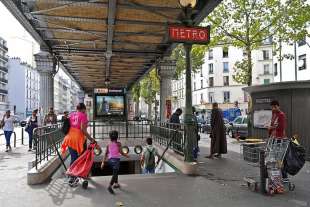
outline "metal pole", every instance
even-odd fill
[[[279,69],[280,77],[280,82],[282,82],[282,41],[280,38],[280,44],[279,42],[280,46],[280,52],[279,56],[280,54],[280,59],[279,63],[280,63]]]
[[[297,51],[296,40],[294,43],[294,52],[295,66],[295,81],[297,81]]]
[[[260,188],[260,192],[263,194],[267,193],[266,192],[266,186],[267,170],[265,164],[265,154],[264,150],[260,150],[259,152],[260,168],[260,184],[261,182]]]
[[[21,144],[24,145],[24,128],[22,126],[21,131]]]

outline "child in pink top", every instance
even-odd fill
[[[111,168],[112,168],[113,172],[113,173],[108,190],[111,194],[114,194],[114,190],[111,188],[119,188],[120,186],[118,183],[118,176],[120,164],[120,160],[121,156],[122,155],[128,158],[129,157],[128,155],[123,153],[121,149],[122,148],[121,143],[117,141],[118,137],[118,132],[116,131],[111,131],[109,134],[111,142],[110,143],[106,148],[106,152],[101,165],[101,169],[103,169],[108,157],[108,163]]]

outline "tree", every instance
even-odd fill
[[[252,85],[252,51],[256,49],[261,45],[263,41],[270,37],[281,33],[284,29],[289,30],[293,30],[301,25],[306,25],[309,14],[308,15],[307,9],[309,9],[303,0],[289,0],[285,1],[279,0],[226,0],[221,3],[207,18],[205,23],[211,24],[213,45],[222,44],[232,45],[236,47],[241,48],[246,51],[246,57],[241,62],[237,62],[235,66],[235,75],[233,76],[236,81],[243,84]],[[287,38],[300,38],[301,33],[297,34],[291,33]],[[284,25],[288,27],[283,29],[283,22],[287,23]]]
[[[139,103],[141,90],[140,83],[138,82],[134,84],[131,90],[132,95],[133,99],[133,100],[135,103],[135,116],[139,116],[138,111],[139,113]]]
[[[194,45],[192,49],[191,55],[192,65],[192,72],[196,73],[197,72],[200,70],[201,70],[202,66],[204,63],[204,59],[205,53],[207,49],[207,46],[203,45]],[[179,78],[186,68],[186,56],[185,51],[182,44],[180,44],[173,50],[172,55],[172,57],[177,61],[176,64],[176,78]]]
[[[159,92],[160,88],[160,82],[155,69],[154,69],[150,71],[148,75],[147,75],[141,80],[140,84],[140,88],[141,96],[148,105],[148,117],[150,120],[151,116],[152,104],[155,103],[156,99],[156,94]]]

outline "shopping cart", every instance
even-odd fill
[[[268,176],[266,180],[266,189],[267,193],[271,194],[271,195],[275,193],[283,193],[285,190],[286,185],[291,192],[295,189],[295,185],[287,178],[283,178],[282,175],[282,171],[284,163],[285,156],[290,143],[291,139],[287,138],[284,139],[270,138],[269,139],[266,146],[265,155],[265,165],[267,169]]]
[[[257,163],[259,166],[261,171],[260,178],[261,182],[256,181],[255,177],[245,177],[244,180],[252,191],[256,191],[259,185],[264,188],[264,191],[271,195],[275,193],[283,193],[287,187],[291,192],[295,189],[295,185],[288,179],[282,179],[282,173],[283,163],[289,144],[291,140],[287,138],[285,139],[270,138],[267,140],[267,144],[259,144],[255,145],[247,144],[243,144],[241,149],[242,149],[244,160],[253,163]]]

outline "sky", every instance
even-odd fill
[[[35,66],[33,54],[38,53],[40,48],[39,45],[15,18],[0,1],[0,36],[7,41],[8,53],[9,57],[19,57],[22,61]],[[66,76],[64,72],[60,70],[61,76]]]

